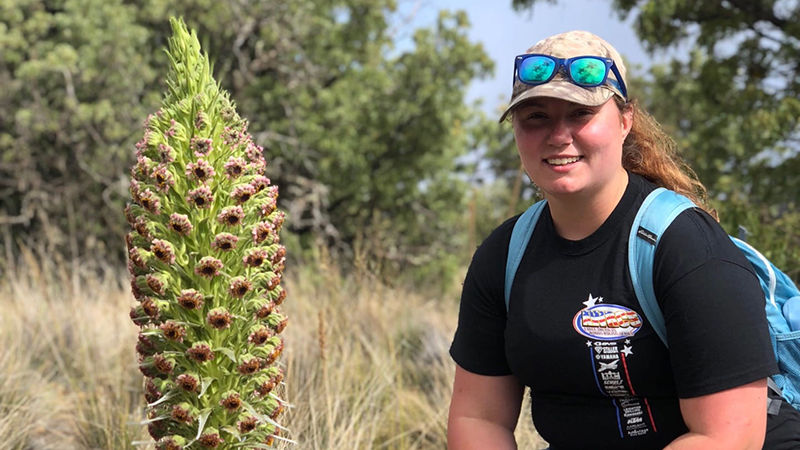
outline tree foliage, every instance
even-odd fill
[[[418,264],[453,250],[458,236],[451,231],[462,214],[464,186],[456,160],[467,151],[469,108],[463,99],[469,81],[492,70],[483,48],[466,37],[469,25],[464,13],[442,13],[435,25],[415,30],[409,44],[396,45],[398,33],[403,32],[394,0],[245,0],[237,1],[183,0],[174,3],[151,0],[23,0],[0,5],[0,131],[0,224],[16,238],[46,237],[53,250],[66,250],[73,258],[88,254],[121,256],[127,174],[141,122],[159,103],[158,93],[164,90],[156,77],[168,65],[163,51],[169,31],[168,16],[181,16],[195,30],[214,61],[215,76],[236,102],[242,116],[250,118],[249,130],[272,164],[266,172],[281,189],[280,207],[288,212],[287,227],[305,240],[321,237],[336,248],[351,249],[364,230],[392,228],[380,251],[399,265]]]
[[[749,228],[754,242],[790,270],[795,279],[800,278],[800,234],[797,230],[800,223],[797,207],[800,196],[800,37],[800,3],[780,0],[720,0],[704,1],[682,0],[615,0],[612,7],[624,18],[633,13],[636,32],[650,52],[673,48],[689,49],[665,65],[653,66],[646,88],[634,94],[677,140],[694,169],[715,198],[721,212],[722,224],[732,233],[741,225]],[[519,10],[533,7],[538,0],[512,0],[512,5]]]

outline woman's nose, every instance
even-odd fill
[[[560,147],[571,144],[572,140],[572,133],[570,128],[566,122],[566,120],[560,119],[552,122],[552,126],[547,141],[549,145]]]

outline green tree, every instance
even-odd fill
[[[51,251],[66,251],[72,259],[87,253],[105,254],[110,243],[119,254],[124,224],[119,217],[126,183],[124,167],[130,164],[132,153],[129,149],[142,120],[158,101],[159,91],[152,89],[155,75],[150,63],[151,50],[147,44],[148,29],[136,24],[136,9],[116,1],[84,0],[46,2],[27,0],[0,4],[0,99],[0,223],[10,228],[15,237],[35,237]]]
[[[126,194],[126,168],[133,163],[133,147],[142,119],[157,106],[162,88],[154,74],[164,72],[167,62],[162,51],[169,33],[168,16],[181,16],[196,30],[213,60],[215,76],[236,102],[241,115],[250,119],[249,129],[272,165],[266,171],[281,188],[279,206],[289,213],[287,227],[305,240],[320,236],[328,244],[348,251],[369,228],[383,236],[379,251],[397,267],[418,266],[454,251],[461,235],[453,232],[463,214],[464,184],[456,158],[468,151],[470,109],[463,98],[470,80],[486,74],[493,66],[480,45],[467,40],[468,22],[464,13],[442,13],[435,24],[415,31],[409,44],[396,45],[396,33],[404,31],[393,0],[304,0],[234,1],[81,0],[43,1],[4,2],[0,8],[0,79],[5,87],[0,94],[0,172],[2,195],[0,219],[16,237],[47,236],[54,249],[71,249],[74,258],[88,253],[121,255],[124,220],[120,211]]]

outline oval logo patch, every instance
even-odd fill
[[[593,339],[609,341],[616,340],[633,336],[642,327],[642,320],[636,312],[623,306],[611,304],[598,304],[580,310],[574,317],[573,324],[576,331],[582,335]]]

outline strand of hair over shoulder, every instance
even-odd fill
[[[623,166],[629,171],[640,175],[660,186],[670,189],[687,197],[717,220],[719,220],[717,212],[710,204],[706,187],[702,184],[694,171],[679,154],[678,147],[675,141],[666,133],[658,122],[634,100],[627,102],[614,97],[621,110],[632,108],[634,118],[632,128],[623,145]]]

